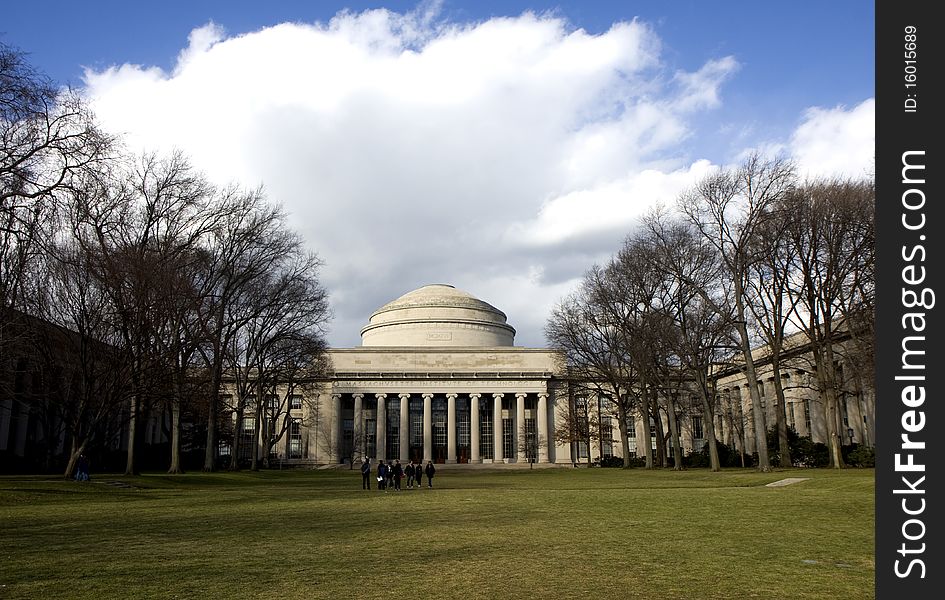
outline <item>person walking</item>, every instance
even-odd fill
[[[385,483],[386,489],[388,490],[392,489],[393,484],[394,468],[392,461],[388,461],[387,463]]]
[[[428,481],[428,487],[432,489],[432,480],[434,476],[436,470],[432,462],[433,461],[428,461],[425,471],[426,476]]]
[[[387,476],[387,467],[385,463],[381,460],[378,464],[377,472],[378,490],[386,490],[385,484]]]
[[[399,460],[395,460],[393,477],[394,481],[394,489],[397,491],[402,491],[401,482],[404,475],[404,471],[403,467],[400,463]]]
[[[368,458],[363,458],[361,467],[362,481],[362,489],[370,490],[371,468],[370,463]]]
[[[415,476],[415,468],[412,459],[405,469],[405,472],[407,480],[407,488],[412,490]]]

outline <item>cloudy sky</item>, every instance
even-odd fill
[[[20,2],[4,9],[0,40],[28,52],[34,65],[61,83],[82,90],[106,128],[124,134],[129,147],[155,150],[180,147],[216,182],[259,186],[290,211],[293,224],[326,263],[322,274],[335,312],[329,340],[336,346],[359,345],[359,330],[375,308],[426,283],[450,283],[501,308],[517,330],[516,345],[543,346],[542,328],[550,307],[573,288],[587,268],[613,254],[640,214],[656,203],[671,204],[679,193],[715,167],[734,164],[754,148],[791,156],[805,175],[864,176],[872,171],[874,138],[873,7],[871,2],[675,2],[670,8],[642,2],[443,2],[418,3],[246,2],[163,3],[101,2],[84,9],[76,2],[46,2],[42,14]]]

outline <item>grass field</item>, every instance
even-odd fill
[[[433,481],[436,488],[389,493],[362,491],[357,471],[277,471],[229,474],[147,475],[132,478],[98,475],[89,484],[38,477],[0,477],[0,598],[425,598],[815,598],[848,599],[873,598],[874,480],[873,470],[727,471],[721,473],[599,469],[552,469],[528,471],[442,470]],[[810,477],[807,481],[775,489],[764,485],[786,477]]]

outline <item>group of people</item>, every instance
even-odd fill
[[[397,460],[384,462],[379,461],[376,471],[378,490],[389,490],[402,491],[402,479],[407,478],[406,489],[413,489],[415,484],[417,489],[421,489],[423,476],[426,475],[428,488],[432,488],[432,482],[436,470],[431,460],[427,462],[425,469],[421,463],[412,461],[405,467]],[[361,466],[362,480],[362,489],[371,490],[371,470],[370,459],[364,458]]]

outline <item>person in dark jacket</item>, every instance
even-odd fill
[[[402,491],[401,482],[404,475],[404,471],[403,467],[400,463],[399,460],[395,460],[393,471],[394,489],[397,491]]]
[[[379,461],[377,470],[378,484],[378,489],[386,491],[385,484],[387,476],[387,466],[383,461]]]
[[[428,461],[425,471],[426,476],[428,481],[428,487],[432,489],[432,480],[434,476],[436,470],[432,462],[433,461]]]
[[[370,490],[371,469],[369,459],[365,458],[362,461],[361,469],[362,479],[362,489]]]
[[[415,469],[415,480],[417,488],[420,489],[422,486],[423,470],[422,465],[422,461],[418,459]]]
[[[385,485],[387,490],[392,489],[393,485],[394,467],[393,462],[389,460],[387,463],[385,475]]]
[[[409,461],[411,462],[405,467],[405,472],[407,480],[407,488],[412,490],[415,476],[415,469],[413,461]]]

